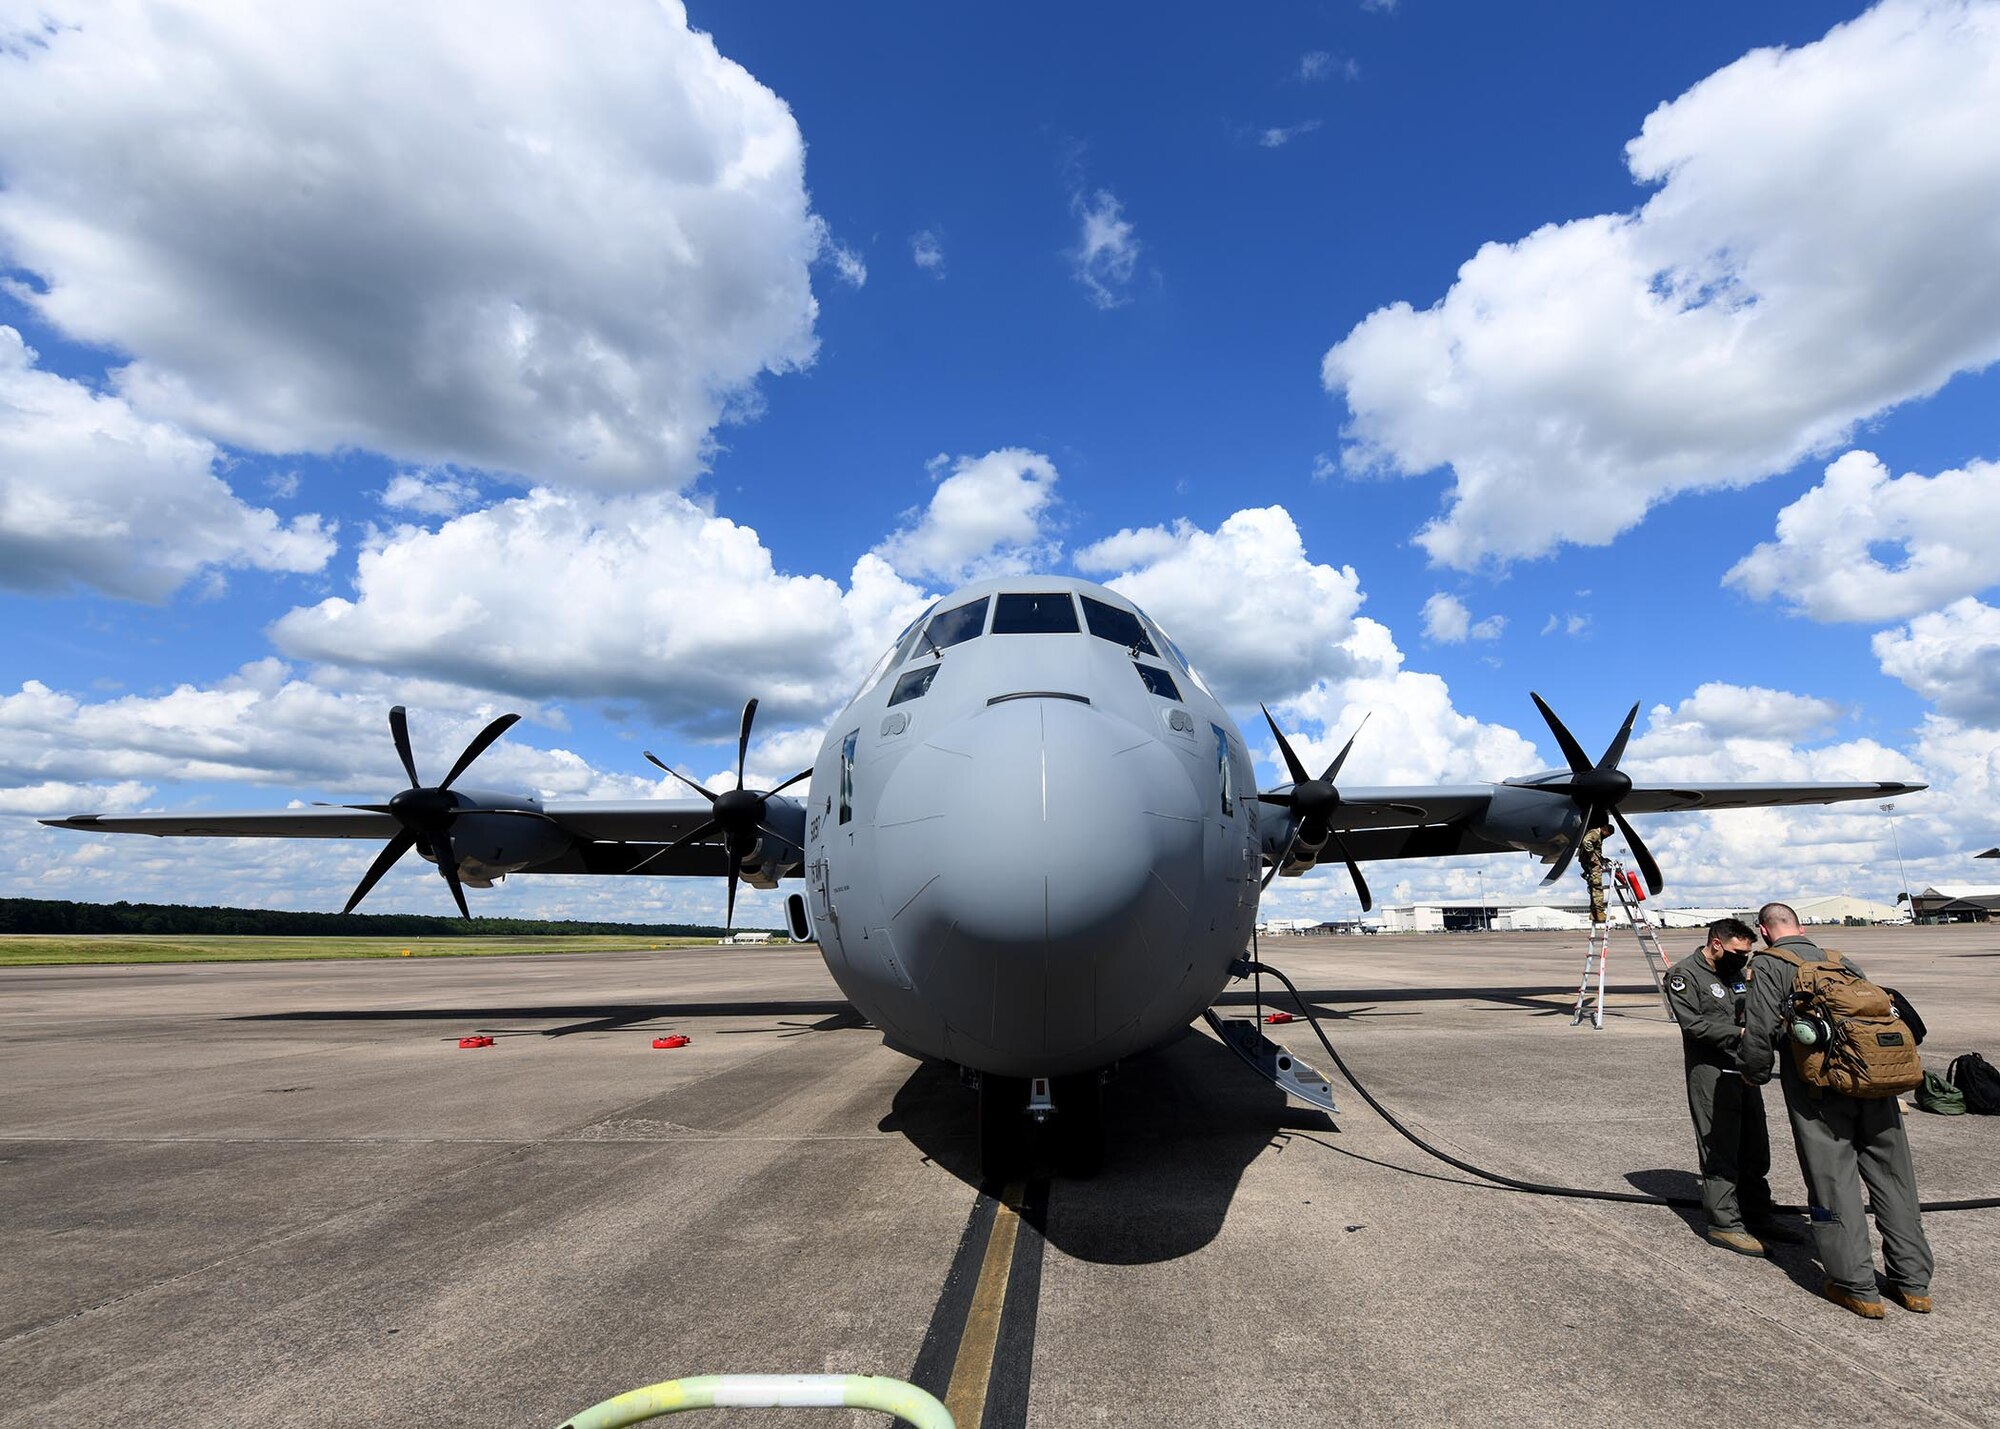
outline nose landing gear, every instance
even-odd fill
[[[1103,1087],[1108,1069],[1064,1077],[1030,1079],[981,1073],[978,1117],[980,1174],[986,1181],[1002,1181],[1050,1167],[1059,1174],[1079,1178],[1094,1176],[1102,1165],[1104,1133]]]

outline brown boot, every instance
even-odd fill
[[[1884,1318],[1886,1312],[1881,1301],[1864,1299],[1828,1280],[1821,1285],[1820,1292],[1823,1297],[1863,1318],[1877,1320]]]
[[[1706,1233],[1706,1238],[1710,1243],[1742,1255],[1760,1257],[1766,1256],[1766,1248],[1763,1243],[1743,1230],[1710,1228]]]
[[[1928,1314],[1932,1312],[1932,1298],[1927,1294],[1913,1294],[1899,1287],[1890,1286],[1888,1296],[1908,1311],[1921,1314]]]

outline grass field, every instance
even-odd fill
[[[114,935],[0,935],[0,967],[38,965],[146,964],[155,963],[518,955],[554,955],[611,950],[715,946],[715,939],[601,935],[443,938],[202,936],[140,936]]]

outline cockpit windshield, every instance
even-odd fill
[[[1008,593],[997,596],[993,629],[993,634],[1076,633],[1079,629],[1075,605],[1068,591],[1038,593]]]
[[[1135,654],[1158,655],[1155,647],[1136,614],[1083,594],[1081,599],[1086,621],[1091,634],[1124,647]]]
[[[977,637],[984,627],[989,598],[982,597],[968,603],[940,613],[931,620],[926,628],[927,642],[918,642],[923,650],[941,650]]]

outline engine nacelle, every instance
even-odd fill
[[[1488,840],[1551,858],[1581,834],[1582,815],[1568,795],[1545,792],[1523,785],[1497,784],[1485,814],[1471,826],[1474,832]]]
[[[533,807],[489,808],[490,799],[480,798],[480,807],[460,812],[452,822],[449,833],[461,881],[472,887],[489,887],[493,881],[510,873],[549,861],[570,849],[573,837]],[[512,799],[507,802],[524,806],[531,801]],[[435,864],[435,856],[426,850],[424,857]]]

